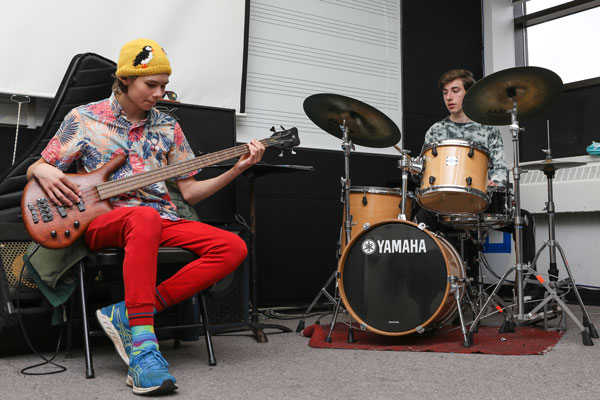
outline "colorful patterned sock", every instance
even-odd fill
[[[154,329],[153,325],[140,325],[136,326],[132,326],[131,329],[133,346],[132,347],[132,354],[137,355],[144,349],[149,348],[147,349],[153,348],[157,350],[159,349],[157,340]]]

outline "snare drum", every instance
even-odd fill
[[[507,187],[491,186],[487,188],[490,201],[489,206],[481,213],[469,215],[448,215],[442,216],[442,222],[446,225],[472,230],[478,227],[485,229],[500,229],[512,223],[514,218],[513,195]]]
[[[487,192],[489,152],[482,146],[463,140],[444,140],[425,146],[421,156],[424,164],[423,169],[421,186],[417,193],[417,200],[422,207],[431,211],[443,214],[475,214],[482,211],[488,206],[489,200]]]
[[[352,229],[350,239],[374,223],[390,219],[397,219],[401,213],[402,194],[402,190],[398,188],[368,187],[350,187],[350,213],[352,217]],[[412,211],[414,194],[411,192],[407,192],[406,207],[405,216],[409,221],[412,217]],[[342,229],[342,248],[346,243],[346,239],[345,234]],[[345,223],[345,212],[343,219]]]
[[[376,223],[354,237],[344,251],[339,266],[339,286],[341,298],[347,310],[363,329],[390,336],[400,336],[439,327],[450,319],[458,308],[453,290],[458,290],[460,298],[464,293],[464,284],[453,285],[451,281],[457,278],[459,283],[465,276],[464,266],[457,251],[444,239],[410,221],[393,220]]]

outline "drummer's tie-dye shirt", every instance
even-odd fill
[[[128,121],[121,106],[113,94],[110,98],[78,107],[67,114],[59,129],[42,153],[42,157],[49,163],[64,171],[77,159],[78,172],[91,172],[103,166],[117,155],[124,154],[128,156],[125,163],[109,179],[115,180],[193,158],[193,152],[178,123],[173,117],[154,108],[147,113],[147,118],[135,124]],[[178,219],[176,206],[172,202],[165,183],[161,181],[131,192],[125,193],[110,199],[112,207],[147,206],[155,208],[163,218],[173,220]],[[196,174],[197,170],[174,178],[183,180]]]
[[[503,142],[501,134],[497,127],[486,125],[482,125],[476,122],[458,123],[452,121],[447,117],[431,126],[425,135],[424,143],[423,147],[435,142],[450,139],[460,139],[468,141],[484,147],[488,150],[491,163],[491,167],[488,171],[489,179],[501,186],[505,186],[508,178],[508,170],[505,158]]]

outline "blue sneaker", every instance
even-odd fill
[[[126,383],[129,386],[133,387],[133,393],[140,395],[145,395],[172,392],[177,389],[176,380],[168,371],[168,363],[157,349],[151,348],[142,349],[139,354],[131,356]]]
[[[105,307],[96,311],[97,318],[103,330],[113,343],[118,353],[126,364],[128,366],[132,347],[132,336],[124,301],[121,302]]]

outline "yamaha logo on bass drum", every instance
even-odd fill
[[[379,240],[367,239],[362,243],[361,248],[364,254],[369,255],[373,254],[376,252],[380,254],[407,253],[426,253],[427,251],[425,241],[424,239],[408,239],[386,240]]]

